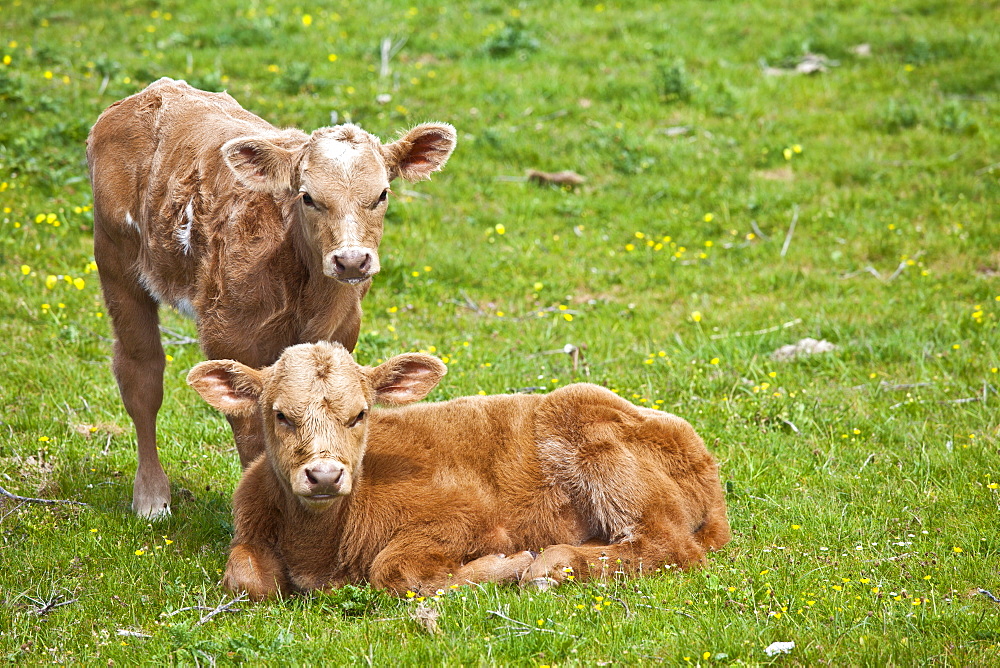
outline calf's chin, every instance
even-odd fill
[[[336,496],[332,495],[312,496],[296,495],[304,508],[311,512],[321,512],[331,507],[336,499],[340,498],[340,494]]]

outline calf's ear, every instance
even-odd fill
[[[411,183],[429,178],[431,173],[442,169],[455,148],[457,139],[455,128],[447,123],[425,123],[412,129],[395,142],[382,146],[382,150],[391,181],[399,176]]]
[[[251,415],[258,407],[258,400],[262,391],[263,385],[261,372],[233,360],[211,360],[197,364],[188,374],[187,381],[209,404],[227,416],[242,417]]]
[[[223,157],[227,165],[242,183],[253,190],[277,195],[290,190],[294,165],[292,152],[266,139],[259,137],[241,137],[226,142],[222,147]]]
[[[447,367],[438,359],[432,356],[418,353],[407,353],[391,358],[379,366],[367,370],[367,374],[375,392],[375,403],[386,405],[403,405],[417,401],[425,397],[438,383],[447,372]]]

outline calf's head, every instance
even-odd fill
[[[457,144],[455,129],[449,124],[429,123],[417,126],[392,143],[383,145],[378,138],[352,124],[317,129],[306,138],[300,133],[282,133],[271,136],[247,136],[230,140],[221,147],[225,162],[243,184],[254,190],[271,194],[282,207],[286,224],[298,224],[311,253],[325,275],[346,283],[358,283],[368,279],[380,270],[378,251],[392,180],[398,177],[418,182],[443,167]]]
[[[247,416],[259,410],[265,433],[265,452],[275,472],[287,491],[298,497],[306,507],[316,510],[326,509],[336,498],[350,493],[360,472],[366,444],[369,409],[376,404],[402,405],[423,399],[447,371],[441,360],[428,355],[412,353],[399,355],[376,367],[359,366],[340,344],[322,342],[288,347],[274,365],[257,370],[231,360],[212,360],[198,364],[190,371],[187,381],[209,404],[227,415]]]

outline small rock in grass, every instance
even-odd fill
[[[794,344],[782,346],[772,353],[772,358],[777,361],[787,361],[800,356],[822,353],[831,352],[836,349],[835,345],[825,340],[818,340],[807,337]]]
[[[795,646],[794,641],[784,642],[777,641],[772,643],[764,649],[765,654],[770,657],[771,657],[781,654],[790,653]]]
[[[585,178],[573,171],[567,170],[551,173],[531,169],[527,171],[527,179],[532,182],[537,183],[541,185],[550,184],[569,187],[571,188],[585,183]]]

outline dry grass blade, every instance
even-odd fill
[[[224,602],[211,611],[196,622],[195,626],[199,626],[205,624],[217,615],[223,612],[240,612],[240,610],[230,606],[248,599],[248,595],[244,593],[226,602]]]
[[[998,598],[989,591],[983,588],[978,588],[977,594],[978,593],[985,596],[995,603],[1000,604],[1000,598]]]
[[[20,496],[12,493],[0,486],[0,496],[24,503],[47,504],[45,505],[66,504],[84,506],[89,506],[85,503],[76,501],[59,499],[46,499]]]
[[[786,234],[784,242],[780,252],[780,257],[784,258],[790,245],[799,216],[799,208],[797,204],[794,208],[792,220]]]
[[[831,352],[836,350],[836,346],[828,341],[824,340],[817,340],[810,337],[807,337],[794,344],[790,344],[782,346],[773,352],[771,358],[777,361],[787,361],[797,357]]]
[[[117,636],[131,637],[142,638],[149,638],[153,637],[152,635],[129,629],[119,629],[115,632]]]
[[[189,345],[199,343],[197,338],[188,336],[160,324],[159,329],[161,333],[169,336],[173,338],[163,340],[161,345]]]
[[[548,633],[560,635],[564,635],[575,638],[580,637],[575,635],[566,633],[555,629],[542,627],[534,625],[514,619],[503,612],[499,610],[488,610],[487,613],[493,615],[511,623],[512,626],[503,627],[510,631],[512,635],[521,636],[534,632]]]
[[[710,337],[713,340],[722,339],[732,337],[741,337],[757,335],[761,335],[778,331],[803,323],[801,318],[796,318],[793,320],[779,325],[752,331],[738,332],[723,334],[715,334]]]
[[[55,609],[61,607],[77,602],[79,600],[75,598],[69,600],[61,601],[59,595],[57,595],[44,602],[31,599],[36,605],[32,611],[35,614],[39,616],[43,616]]]

